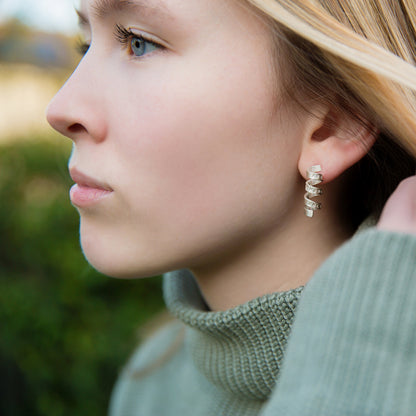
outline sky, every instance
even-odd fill
[[[67,34],[74,34],[77,30],[77,18],[74,9],[74,5],[78,3],[76,0],[0,0],[0,23],[10,18],[17,18],[26,24],[35,28],[50,32],[59,32]]]

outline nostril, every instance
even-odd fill
[[[86,130],[82,124],[78,123],[75,123],[68,127],[68,131],[71,133],[79,133]]]

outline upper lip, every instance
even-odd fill
[[[108,185],[103,182],[85,174],[81,172],[75,168],[70,168],[69,171],[71,177],[73,181],[79,185],[92,188],[101,189],[109,191],[113,191],[112,190]]]

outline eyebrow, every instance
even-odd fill
[[[155,15],[160,15],[168,18],[172,18],[165,6],[160,0],[152,0],[153,4],[149,4],[149,1],[145,0],[96,0],[92,7],[94,17],[101,20],[112,14],[121,13],[130,13],[134,12],[144,16]],[[89,19],[84,13],[76,9],[79,20],[79,25],[82,27],[89,25]]]

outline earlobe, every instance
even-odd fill
[[[334,114],[327,113],[326,116],[321,119],[321,123],[316,123],[317,119],[314,115],[315,120],[304,139],[299,159],[298,166],[299,172],[307,180],[307,170],[314,165],[321,165],[324,184],[325,183],[331,182],[366,155],[376,140],[377,133],[372,126],[351,116],[345,115],[335,117]]]

